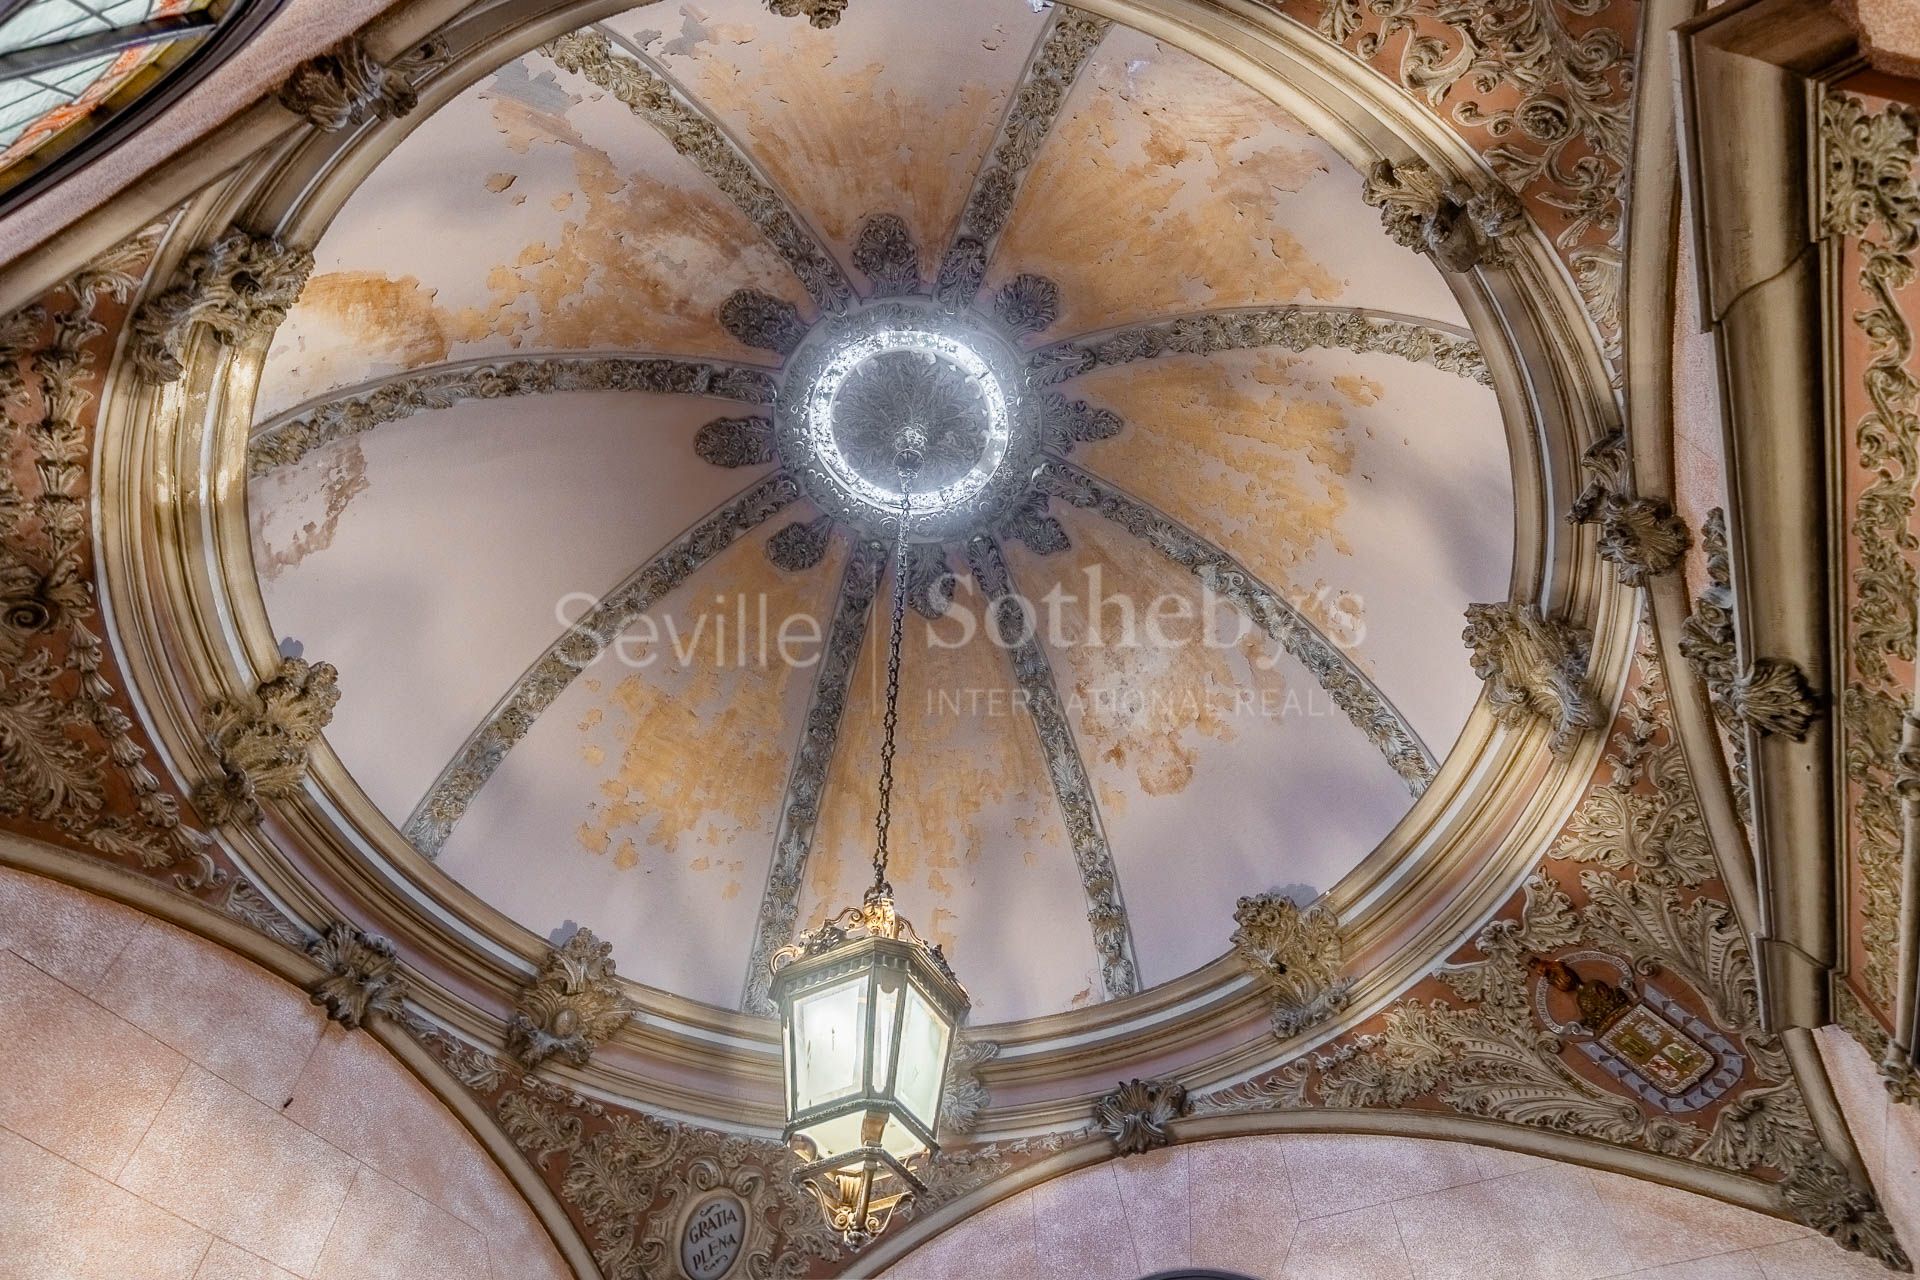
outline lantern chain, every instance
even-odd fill
[[[894,547],[893,588],[877,814],[873,885],[868,897],[891,896],[892,889],[886,878],[898,710],[904,617],[907,589],[908,541],[911,507],[911,484],[924,457],[928,437],[918,427],[910,425],[900,431],[896,440],[896,455],[901,481],[902,494]]]

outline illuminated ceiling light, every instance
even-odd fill
[[[857,1248],[884,1230],[897,1206],[923,1187],[913,1169],[937,1154],[936,1132],[952,1044],[971,1004],[937,945],[927,944],[895,910],[886,875],[905,598],[905,577],[913,484],[928,463],[934,438],[920,412],[909,409],[891,429],[897,476],[893,592],[873,881],[863,900],[773,956],[771,991],[781,1018],[785,1068],[786,1138],[805,1162],[796,1175],[849,1246]],[[936,358],[960,360],[960,353],[943,350]],[[925,353],[911,345],[903,349],[914,359]]]

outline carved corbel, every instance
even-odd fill
[[[1185,1086],[1173,1081],[1133,1079],[1098,1100],[1094,1110],[1095,1127],[1113,1141],[1121,1156],[1141,1154],[1170,1145],[1173,1139],[1166,1126],[1188,1112],[1188,1095]]]
[[[1600,526],[1598,553],[1602,558],[1616,566],[1620,583],[1638,588],[1650,577],[1668,573],[1679,564],[1691,541],[1688,529],[1666,501],[1634,496],[1625,430],[1614,431],[1586,451],[1581,462],[1590,479],[1568,513],[1569,522]]]
[[[302,291],[314,264],[312,252],[234,228],[212,246],[187,256],[181,280],[143,305],[132,319],[131,359],[139,373],[152,382],[177,382],[184,374],[183,353],[195,325],[204,325],[221,345],[233,345],[269,333],[282,322]]]
[[[1564,621],[1545,619],[1534,604],[1510,603],[1469,605],[1463,639],[1472,651],[1472,669],[1488,685],[1490,709],[1498,723],[1517,728],[1534,719],[1545,720],[1553,727],[1550,748],[1556,756],[1569,752],[1581,733],[1602,724],[1603,712],[1585,686],[1592,640],[1589,631]]]
[[[330,721],[339,697],[336,672],[332,665],[285,658],[274,676],[248,695],[215,698],[208,706],[204,721],[208,742],[221,763],[222,777],[197,787],[192,801],[210,823],[258,823],[262,817],[261,801],[297,797],[307,776],[310,750]]]
[[[445,43],[436,37],[384,65],[374,60],[357,34],[294,69],[277,93],[280,104],[323,131],[333,132],[372,120],[404,117],[418,105],[415,83],[445,64],[448,54]]]
[[[1346,1006],[1353,979],[1341,976],[1342,947],[1337,914],[1323,901],[1303,910],[1289,898],[1276,892],[1240,898],[1233,916],[1238,927],[1231,938],[1234,955],[1269,988],[1274,1003],[1272,1023],[1276,1035],[1285,1039],[1324,1021]]]
[[[523,987],[507,1031],[507,1050],[530,1071],[556,1055],[578,1068],[586,1066],[594,1048],[618,1031],[633,1016],[634,1007],[624,996],[616,979],[610,944],[599,940],[590,929],[580,928],[564,945],[550,949],[531,983]]]
[[[366,934],[351,924],[341,922],[330,925],[324,934],[307,945],[308,954],[327,971],[309,990],[312,1003],[325,1006],[329,1018],[350,1029],[362,1026],[372,1012],[397,1016],[409,989],[390,941]]]
[[[778,17],[805,17],[814,28],[829,28],[837,25],[850,0],[766,0],[769,10]]]
[[[963,1035],[957,1039],[949,1059],[947,1087],[942,1099],[939,1120],[940,1131],[946,1135],[971,1133],[977,1125],[980,1114],[990,1102],[991,1095],[980,1075],[979,1067],[999,1056],[1002,1047],[998,1042],[975,1039]]]
[[[1381,159],[1371,170],[1363,188],[1363,200],[1381,211],[1383,225],[1395,243],[1428,255],[1444,270],[1463,273],[1477,266],[1498,267],[1508,260],[1505,240],[1524,224],[1524,210],[1509,189],[1492,183],[1477,188],[1462,182],[1446,183],[1425,161]]]
[[[1855,1184],[1845,1169],[1822,1148],[1816,1147],[1795,1162],[1781,1188],[1785,1202],[1799,1221],[1824,1235],[1846,1249],[1873,1258],[1892,1271],[1909,1272],[1912,1265],[1874,1191]]]
[[[1696,598],[1694,610],[1683,627],[1679,651],[1706,688],[1717,717],[1731,730],[1750,729],[1762,736],[1781,734],[1802,741],[1819,710],[1819,700],[1798,665],[1783,660],[1759,658],[1742,667],[1737,659],[1735,613],[1724,511],[1716,508],[1709,512],[1702,530],[1702,544],[1707,556],[1709,584]],[[1736,758],[1737,773],[1744,773],[1744,758]]]

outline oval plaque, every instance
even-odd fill
[[[747,1227],[745,1205],[729,1192],[718,1191],[696,1204],[683,1223],[680,1244],[680,1268],[688,1280],[719,1280],[728,1274],[743,1251]]]

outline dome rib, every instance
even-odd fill
[[[758,481],[692,526],[604,596],[581,619],[561,633],[496,704],[414,808],[403,829],[404,837],[424,856],[436,858],[474,798],[546,709],[632,622],[738,540],[797,499],[799,488],[784,472],[776,472]]]

